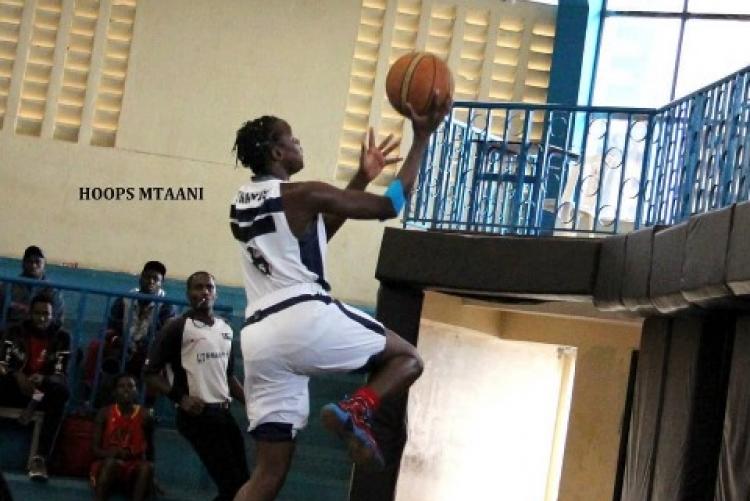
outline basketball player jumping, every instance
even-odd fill
[[[363,191],[385,166],[402,160],[388,156],[399,146],[390,136],[376,146],[372,129],[361,149],[358,172],[345,190],[320,182],[289,182],[289,178],[303,168],[302,148],[286,121],[268,115],[245,123],[237,132],[235,147],[238,160],[255,175],[241,187],[231,207],[231,229],[240,246],[245,288],[247,297],[246,322],[240,336],[245,367],[245,388],[250,433],[257,443],[257,460],[252,475],[234,499],[244,501],[273,500],[280,490],[290,466],[297,432],[306,425],[309,412],[308,380],[311,375],[334,371],[370,371],[369,384],[356,390],[350,398],[325,405],[320,413],[324,426],[345,440],[353,460],[361,465],[383,467],[383,459],[368,422],[382,398],[405,391],[420,375],[424,366],[415,348],[376,320],[330,297],[324,264],[326,245],[347,218],[382,220],[397,217],[413,187],[430,136],[453,104],[434,90],[432,104],[422,116],[406,105],[414,134],[412,145],[398,174],[382,197]]]

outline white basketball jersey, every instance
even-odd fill
[[[233,235],[241,247],[241,259],[245,289],[249,305],[266,295],[288,287],[300,284],[320,284],[326,291],[331,289],[325,279],[325,257],[327,237],[322,215],[318,215],[314,223],[309,226],[302,238],[298,239],[291,231],[283,210],[280,188],[282,181],[274,178],[253,179],[241,187],[231,207],[230,224]]]

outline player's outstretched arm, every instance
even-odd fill
[[[296,189],[289,191],[289,195],[284,194],[284,205],[292,210],[297,209],[310,215],[311,221],[317,213],[328,214],[344,218],[361,219],[388,219],[398,216],[390,200],[386,197],[362,191],[340,189],[334,186],[321,182],[296,183]]]
[[[292,232],[297,238],[301,238],[311,223],[315,221],[319,214],[337,216],[345,219],[349,218],[360,219],[378,219],[382,220],[396,217],[397,213],[392,202],[389,198],[362,191],[340,189],[334,186],[321,182],[303,182],[301,183],[286,183],[281,185],[281,190],[285,216]]]
[[[416,113],[410,103],[405,104],[408,116],[412,123],[413,133],[413,139],[412,144],[404,162],[396,177],[401,183],[405,194],[411,193],[414,184],[431,135],[438,127],[452,106],[452,99],[448,98],[439,106],[441,96],[437,88],[433,93],[430,108],[422,115]]]
[[[394,141],[392,134],[388,136],[379,144],[375,146],[375,134],[371,126],[364,141],[362,142],[358,170],[347,186],[345,190],[364,191],[370,183],[381,173],[385,166],[404,160],[400,157],[388,157],[399,145],[401,141]],[[345,217],[328,213],[323,216],[328,240],[332,238],[345,221]]]

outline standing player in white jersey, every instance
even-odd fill
[[[422,116],[408,108],[415,136],[404,164],[383,197],[363,191],[386,165],[402,160],[387,157],[399,145],[390,136],[376,147],[372,129],[362,147],[358,172],[345,190],[320,182],[290,182],[289,177],[303,169],[302,150],[287,121],[268,115],[246,123],[237,132],[235,147],[238,160],[255,173],[250,182],[241,186],[231,208],[231,229],[240,246],[245,289],[247,296],[246,322],[240,336],[245,369],[245,389],[250,433],[257,442],[257,460],[252,475],[234,499],[244,501],[273,500],[280,490],[291,463],[296,433],[306,425],[309,413],[308,376],[331,371],[370,371],[369,382],[343,401],[325,405],[320,414],[325,427],[345,440],[353,460],[358,464],[382,466],[383,459],[368,422],[382,398],[403,392],[421,375],[423,364],[415,348],[376,320],[330,297],[325,275],[325,245],[347,218],[383,220],[397,216],[414,184],[430,136],[450,108],[450,98],[441,106],[434,105]],[[442,101],[435,92],[432,103]]]

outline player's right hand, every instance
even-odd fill
[[[199,398],[186,395],[182,397],[179,405],[182,410],[189,414],[198,415],[202,413],[204,405],[204,402]]]
[[[438,127],[445,116],[451,109],[453,102],[451,96],[441,102],[441,95],[438,89],[434,89],[430,106],[423,115],[417,114],[410,103],[406,102],[405,106],[408,118],[411,120],[415,138],[427,139]]]

